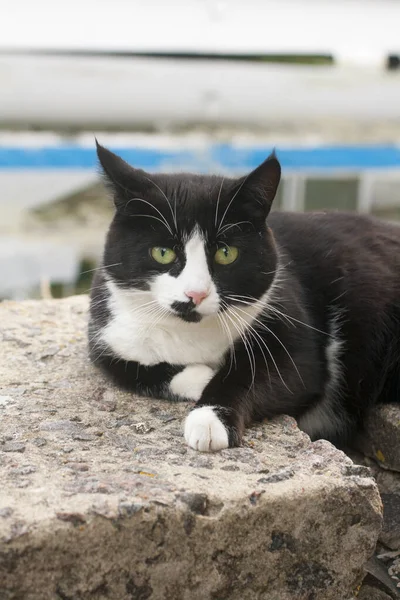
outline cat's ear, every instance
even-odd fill
[[[274,150],[268,158],[248,175],[241,180],[240,184],[249,201],[253,200],[261,210],[265,219],[268,215],[276,194],[281,177],[281,167]]]
[[[106,148],[100,145],[96,139],[96,146],[97,154],[105,179],[105,183],[113,194],[115,205],[117,209],[123,209],[132,198],[136,196],[140,196],[148,186],[148,182],[145,172],[139,169],[135,169],[121,158]]]

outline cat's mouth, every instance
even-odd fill
[[[203,317],[200,313],[195,310],[193,304],[189,302],[180,302],[176,301],[170,306],[176,316],[180,317],[184,321],[193,323],[197,323],[201,321]]]

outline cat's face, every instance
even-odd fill
[[[265,222],[279,182],[281,168],[274,155],[245,178],[235,179],[194,175],[149,175],[143,171],[134,169],[114,154],[98,145],[98,156],[114,196],[116,212],[108,234],[104,255],[105,275],[121,289],[146,291],[148,298],[167,314],[173,314],[186,321],[197,322],[210,315],[214,315],[237,302],[252,302],[261,298],[268,290],[274,277],[277,264],[276,252],[272,235]]]

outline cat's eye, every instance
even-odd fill
[[[153,247],[151,250],[151,255],[154,260],[159,263],[165,265],[169,264],[175,261],[176,257],[176,254],[174,250],[170,248],[160,247]]]
[[[239,253],[238,248],[233,246],[229,246],[225,245],[217,250],[214,257],[215,262],[221,265],[228,265],[232,263],[237,259]]]

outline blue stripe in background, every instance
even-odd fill
[[[163,168],[188,169],[204,171],[223,169],[238,171],[246,171],[260,164],[273,149],[269,147],[240,147],[222,143],[205,149],[191,149],[173,150],[135,147],[127,148],[109,147],[133,166],[150,170],[159,170]],[[327,146],[307,148],[277,148],[277,155],[284,169],[308,170],[313,169],[351,169],[355,170],[370,169],[400,168],[400,149],[396,146]],[[96,154],[94,148],[74,146],[30,148],[32,147],[0,147],[0,169],[47,170],[95,169],[97,165]]]

